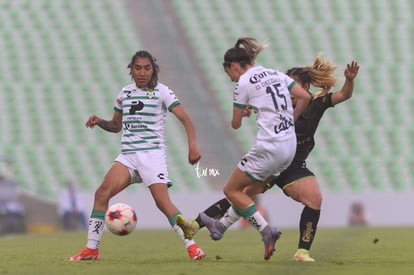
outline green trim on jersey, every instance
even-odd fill
[[[289,92],[296,83],[294,80],[288,87]]]
[[[177,101],[173,103],[168,107],[168,111],[170,111],[171,112],[174,107],[180,104],[180,103],[181,102]]]
[[[247,106],[246,105],[237,103],[233,103],[233,106],[237,108],[243,109]]]
[[[247,172],[245,172],[248,177],[253,181],[257,182],[261,182],[260,181]]]
[[[129,123],[133,123],[148,124],[153,125],[157,123],[153,121],[149,121],[133,120],[128,120]],[[141,113],[137,112],[140,114],[143,114]]]
[[[145,104],[145,107],[154,108],[158,108],[159,105],[157,104]]]
[[[122,153],[126,153],[140,151],[155,150],[157,150],[161,148],[158,146],[154,146],[156,147],[139,148],[129,149],[122,149],[121,151]]]
[[[156,139],[160,137],[158,136],[148,136],[144,137],[141,137],[141,139],[148,140],[152,139]],[[135,136],[134,134],[133,134],[126,134],[122,136],[128,137]]]
[[[139,115],[152,117],[157,116],[157,114],[144,112],[136,112],[134,115],[134,116],[139,114]],[[130,114],[124,113],[124,116],[131,116]]]
[[[132,96],[127,98],[125,98],[129,100],[138,99],[142,99],[147,100],[151,99],[154,100],[158,100],[159,98],[158,96],[154,96],[150,98],[147,96]],[[144,89],[143,91],[145,91]]]
[[[121,142],[121,144],[135,144],[146,143],[146,141],[144,140],[140,140],[136,141],[128,142],[123,141],[125,142]]]

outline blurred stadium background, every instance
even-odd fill
[[[114,100],[121,87],[131,81],[126,67],[136,50],[146,49],[156,57],[161,67],[160,80],[174,90],[195,122],[199,142],[203,156],[197,171],[187,163],[186,139],[180,124],[172,117],[167,124],[170,177],[175,184],[172,190],[174,199],[185,213],[194,214],[221,197],[221,187],[243,153],[250,148],[255,136],[254,119],[246,120],[238,132],[229,128],[233,85],[223,71],[221,65],[223,53],[241,36],[250,36],[272,43],[259,57],[257,63],[284,71],[290,67],[310,64],[318,51],[337,65],[338,90],[343,82],[343,71],[347,63],[356,58],[361,66],[353,99],[330,110],[323,119],[317,135],[317,145],[308,164],[318,177],[325,199],[321,225],[345,225],[350,203],[358,199],[366,204],[373,225],[414,224],[414,217],[404,209],[413,208],[414,172],[413,136],[414,96],[410,89],[414,74],[414,17],[414,0],[348,0],[288,0],[95,0],[0,0],[0,103],[1,115],[0,154],[12,164],[1,171],[14,178],[27,201],[43,202],[53,207],[67,180],[74,179],[84,194],[87,205],[91,205],[91,199],[106,170],[119,152],[119,135],[107,133],[99,129],[90,130],[83,127],[87,117],[93,113],[106,118],[111,118]],[[275,224],[296,225],[300,206],[284,197],[279,190],[273,190],[262,198]],[[143,187],[135,186],[118,198],[136,206],[148,226],[158,226],[157,216],[165,223]],[[29,207],[29,224],[42,221],[37,207]]]

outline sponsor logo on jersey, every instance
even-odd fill
[[[255,84],[259,82],[264,78],[271,75],[277,75],[277,71],[269,70],[267,71],[263,71],[257,74],[252,75],[250,78],[250,83]]]
[[[274,132],[277,134],[281,133],[281,132],[289,129],[289,128],[294,126],[294,123],[292,119],[286,118],[286,117],[281,115],[280,117],[281,123],[278,124],[274,126]]]

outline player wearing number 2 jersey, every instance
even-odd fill
[[[192,122],[172,90],[158,82],[159,67],[152,55],[146,51],[138,51],[133,57],[128,67],[134,83],[123,88],[116,99],[112,120],[106,120],[91,114],[86,123],[86,127],[91,128],[98,126],[106,131],[116,133],[122,130],[121,152],[107,172],[102,183],[96,190],[92,213],[89,220],[88,239],[86,247],[79,253],[66,259],[70,261],[94,260],[99,258],[99,246],[103,234],[105,213],[108,207],[109,200],[131,184],[139,182],[143,182],[149,189],[157,207],[167,218],[170,224],[183,240],[190,258],[198,260],[204,257],[204,253],[193,240],[185,239],[182,230],[176,223],[176,217],[181,214],[170,198],[168,191],[169,181],[167,168],[165,135],[164,131],[167,111],[172,112],[184,126],[187,135],[188,145],[188,160],[189,164],[195,164],[201,157],[196,143],[195,130]]]
[[[114,108],[115,111],[122,113],[122,124],[123,129],[121,143],[121,153],[136,152],[146,150],[156,150],[165,147],[165,125],[167,110],[170,111],[176,106],[180,104],[174,92],[164,85],[159,82],[155,89],[151,90],[147,88],[138,89],[135,84],[131,84],[123,88],[116,100]]]
[[[280,237],[280,232],[277,228],[270,226],[257,209],[253,200],[243,192],[244,188],[256,184],[264,185],[264,180],[271,176],[275,176],[288,167],[293,158],[296,148],[296,138],[294,128],[294,120],[306,107],[310,99],[310,95],[285,74],[274,70],[254,65],[255,58],[259,52],[267,46],[252,38],[246,37],[238,39],[235,45],[225,53],[223,66],[225,71],[231,80],[238,83],[234,92],[233,113],[231,124],[234,129],[238,129],[241,125],[243,116],[249,116],[251,111],[256,112],[258,129],[256,142],[250,150],[241,160],[224,187],[224,192],[233,206],[230,210],[242,216],[260,232],[265,246],[264,260],[268,260],[273,253],[276,240]],[[201,218],[211,234],[212,239],[217,240],[221,238],[226,225],[214,223],[215,220],[201,214]],[[294,111],[291,100],[291,92],[298,102]]]

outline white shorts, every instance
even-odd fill
[[[166,154],[164,150],[151,150],[147,151],[144,151],[129,153],[126,154],[122,153],[114,160],[119,162],[129,168],[131,176],[131,184],[136,183],[144,183],[147,187],[154,183],[163,183],[167,184],[171,187],[171,183],[168,177]]]
[[[286,140],[275,142],[257,141],[246,155],[242,158],[238,164],[238,168],[249,176],[252,180],[264,182],[270,176],[276,177],[289,166],[293,159],[296,152],[296,136]]]

